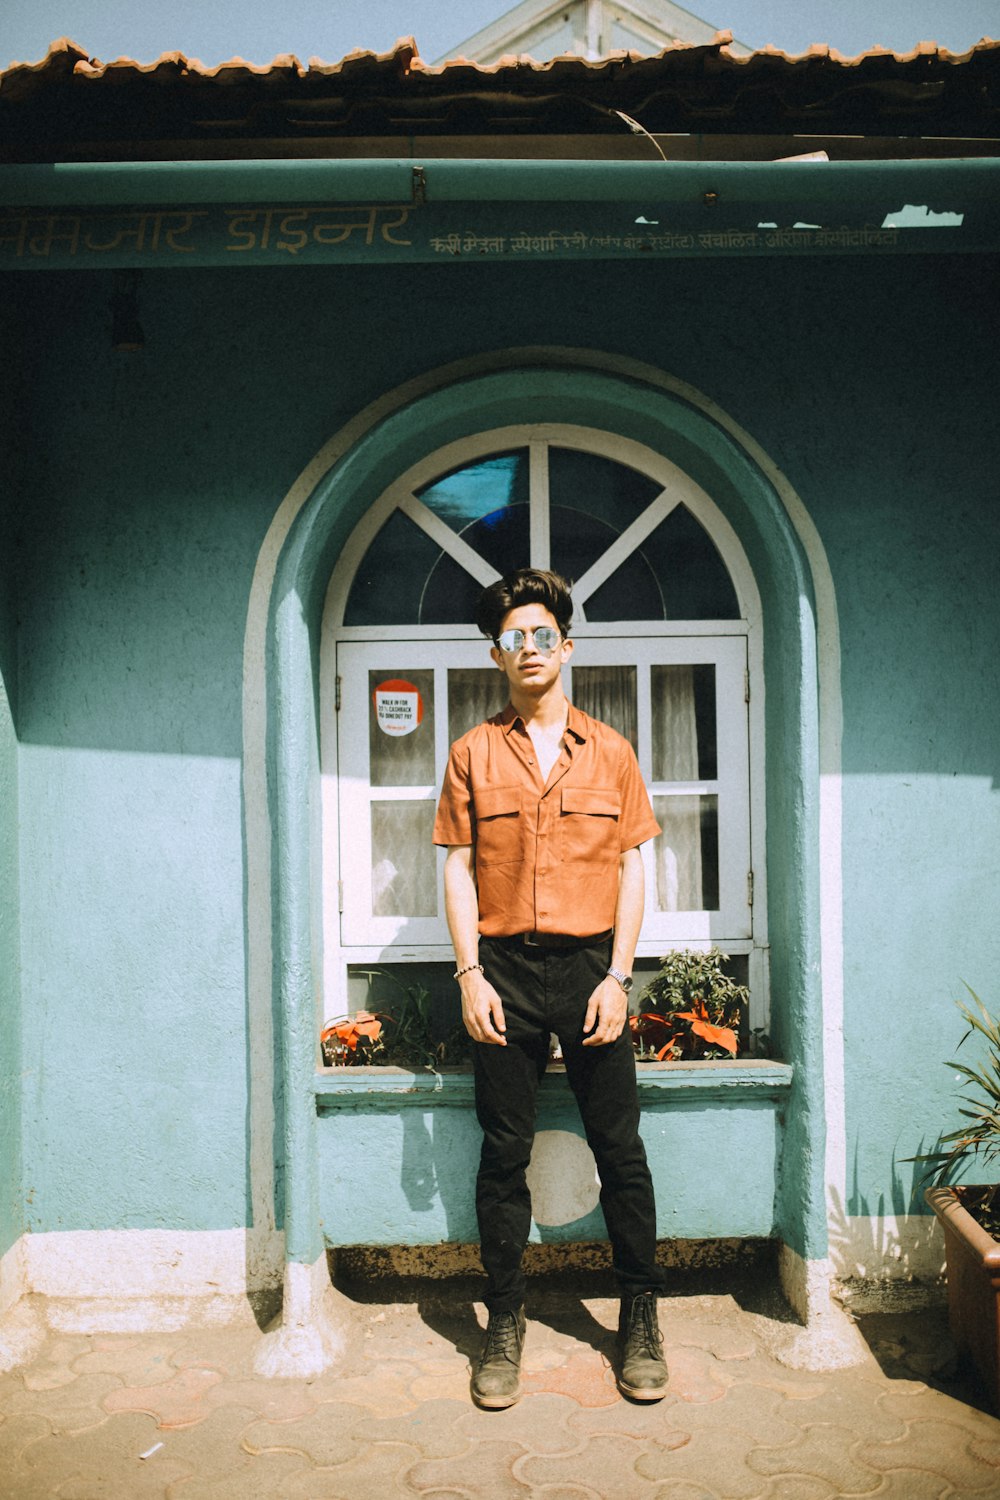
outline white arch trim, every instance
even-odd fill
[[[339,628],[351,582],[369,546],[394,510],[400,509],[484,587],[500,575],[446,523],[417,498],[415,493],[444,473],[506,449],[528,449],[531,468],[531,565],[548,565],[548,478],[545,457],[549,446],[567,447],[621,462],[657,480],[664,488],[573,586],[574,609],[584,618],[586,601],[678,505],[684,504],[712,536],[734,583],[742,616],[753,633],[761,624],[759,594],[746,555],[732,526],[701,486],[675,463],[638,441],[608,432],[573,424],[535,423],[488,429],[438,448],[397,478],[361,518],[344,547],[331,576],[324,607],[325,628]]]
[[[397,387],[358,413],[319,450],[283,498],[261,546],[251,586],[244,642],[243,679],[243,731],[248,907],[248,983],[251,1039],[250,1086],[251,1198],[255,1229],[273,1228],[274,1177],[272,1151],[274,1116],[272,1080],[274,1038],[271,1017],[271,838],[267,796],[266,761],[267,714],[265,668],[268,613],[278,559],[297,515],[330,469],[370,430],[410,402],[465,379],[515,368],[556,365],[634,380],[689,404],[717,424],[772,484],[811,569],[816,611],[819,695],[821,956],[823,980],[823,1051],[827,1122],[825,1176],[832,1202],[846,1200],[846,1126],[844,1108],[842,824],[842,712],[839,626],[832,575],[820,536],[795,488],[763,448],[718,404],[694,386],[642,361],[586,350],[532,345],[453,362]],[[803,1306],[811,1297],[811,1284],[825,1281],[825,1267],[811,1267],[798,1301]],[[364,523],[356,527],[350,542],[361,550],[366,544]],[[440,474],[443,449],[433,455],[433,469]],[[468,443],[455,444],[467,455]]]

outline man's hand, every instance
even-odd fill
[[[501,999],[498,993],[481,972],[473,970],[460,979],[463,1022],[469,1034],[475,1041],[497,1045],[506,1046],[504,1014]]]
[[[628,1012],[628,1000],[617,980],[608,974],[591,994],[583,1024],[584,1046],[606,1045],[616,1040],[624,1028]]]
[[[453,941],[458,969],[464,971],[459,979],[463,1022],[469,1034],[475,1041],[505,1046],[505,1020],[500,996],[476,965],[478,942],[478,897],[475,879],[473,848],[468,845],[449,846],[444,869],[446,914]]]

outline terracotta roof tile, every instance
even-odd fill
[[[230,73],[261,78],[273,73],[334,77],[357,72],[418,72],[432,78],[468,70],[486,79],[511,69],[539,74],[610,71],[624,62],[637,63],[655,61],[680,53],[719,52],[733,66],[750,70],[761,65],[763,59],[777,59],[790,66],[826,59],[842,67],[856,67],[872,61],[890,59],[905,65],[921,58],[956,64],[965,63],[977,55],[1000,47],[1000,41],[985,37],[963,53],[955,53],[931,40],[921,41],[910,51],[898,52],[876,45],[857,55],[847,55],[823,43],[815,43],[803,52],[791,53],[770,44],[746,54],[732,49],[733,32],[721,29],[708,44],[676,42],[654,55],[616,49],[595,60],[565,53],[542,63],[525,54],[507,55],[492,64],[482,64],[459,56],[434,65],[420,58],[414,37],[402,38],[386,53],[357,48],[332,64],[312,55],[304,66],[294,54],[279,54],[268,63],[256,64],[236,56],[210,68],[176,50],[145,64],[124,56],[103,63],[65,36],[51,43],[45,58],[35,62],[14,62],[0,73],[0,89],[8,89],[21,74],[63,75],[69,70],[80,76],[101,77],[113,70],[126,69],[143,76],[167,67],[208,80]]]
[[[732,32],[721,31],[707,44],[676,44],[651,57],[621,50],[596,60],[566,55],[541,64],[529,57],[506,57],[487,67],[459,57],[434,65],[421,60],[413,38],[402,38],[386,53],[357,50],[333,63],[283,54],[262,65],[236,57],[210,68],[176,51],[144,64],[125,57],[102,63],[66,37],[54,43],[40,62],[13,64],[0,74],[0,135],[6,160],[71,160],[78,145],[99,154],[102,141],[127,154],[131,143],[149,155],[158,140],[178,144],[227,140],[231,151],[252,140],[295,141],[304,133],[327,139],[415,134],[498,136],[622,130],[621,111],[653,133],[793,134],[814,131],[860,135],[924,135],[991,138],[1000,136],[1000,42],[987,39],[959,55],[928,41],[903,54],[877,47],[850,58],[821,43],[795,55],[771,46],[746,55],[733,48]]]

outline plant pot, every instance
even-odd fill
[[[1000,1245],[963,1206],[954,1188],[937,1186],[926,1189],[925,1197],[944,1230],[950,1328],[960,1355],[970,1357],[978,1371],[994,1411],[1000,1414]]]

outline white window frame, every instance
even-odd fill
[[[529,457],[529,523],[532,566],[550,567],[547,446],[574,448],[629,465],[660,483],[658,495],[577,582],[573,592],[577,665],[621,664],[620,638],[629,637],[629,662],[660,660],[669,642],[679,643],[677,661],[714,660],[712,641],[718,641],[725,687],[717,669],[717,703],[720,750],[743,739],[747,756],[725,768],[730,796],[738,776],[746,778],[745,817],[737,839],[749,855],[732,864],[734,844],[723,853],[720,816],[720,910],[731,914],[743,899],[744,934],[724,933],[712,914],[662,914],[653,921],[650,900],[636,956],[655,957],[669,947],[706,948],[719,941],[731,954],[748,954],[752,1026],[767,1025],[767,952],[764,808],[764,690],[760,601],[753,574],[735,532],[704,489],[667,458],[628,438],[570,424],[540,423],[487,430],[437,449],[393,482],[359,522],[340,555],[329,584],[323,617],[320,671],[324,1011],[328,1015],[347,1008],[347,964],[452,960],[443,914],[442,851],[437,856],[438,918],[405,919],[378,918],[359,925],[359,900],[370,899],[370,885],[342,879],[344,869],[356,869],[368,844],[368,817],[359,813],[388,789],[367,789],[369,665],[393,676],[425,666],[435,670],[435,698],[444,709],[448,667],[489,666],[488,645],[474,628],[432,625],[344,626],[344,612],[352,580],[367,550],[389,515],[398,507],[483,586],[497,579],[497,572],[414,494],[447,472],[497,452],[526,447]],[[684,504],[710,535],[732,578],[741,618],[730,621],[624,621],[593,625],[586,620],[587,599],[678,504]],[[338,746],[338,702],[359,692],[364,706],[357,735]],[[736,660],[743,660],[746,735],[734,734],[729,717],[739,697],[733,678]],[[437,712],[435,761],[441,769],[447,756],[447,717]],[[640,765],[651,793],[704,790],[697,784],[663,788],[651,784],[649,763]],[[437,788],[406,788],[406,797],[436,798]],[[341,906],[349,939],[364,929],[371,941],[345,941]],[[650,738],[640,725],[640,746]],[[648,879],[652,855],[646,848]],[[370,648],[354,654],[351,645]]]

